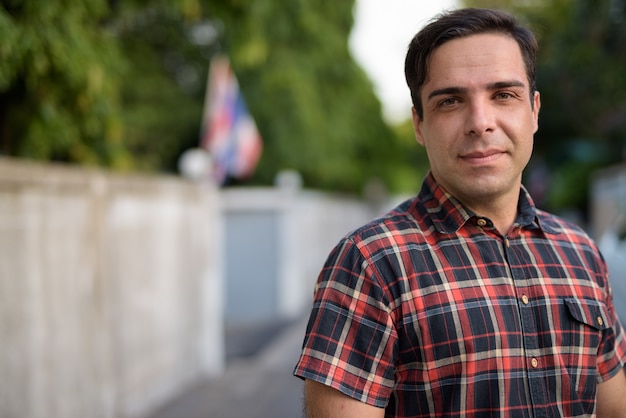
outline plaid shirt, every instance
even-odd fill
[[[502,236],[488,219],[474,215],[438,186],[429,174],[417,198],[403,203],[385,216],[362,227],[345,237],[331,252],[315,287],[315,299],[301,356],[294,372],[296,376],[321,382],[365,403],[386,408],[387,417],[478,416],[520,417],[581,417],[595,414],[596,385],[618,373],[626,362],[626,336],[614,312],[606,265],[591,239],[579,228],[537,209],[523,187],[520,194],[518,219],[508,235]]]

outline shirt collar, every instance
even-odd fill
[[[431,172],[429,172],[424,181],[418,199],[424,206],[436,230],[442,233],[454,233],[462,227],[471,219],[479,217],[474,212],[469,209],[464,207],[455,197],[451,195],[436,182]],[[518,205],[518,214],[516,222],[519,226],[530,229],[540,229],[548,233],[556,233],[548,225],[541,225],[537,213],[537,209],[530,195],[523,185],[520,189]]]

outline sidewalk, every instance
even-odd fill
[[[302,318],[280,330],[275,337],[259,351],[248,356],[238,356],[230,358],[227,362],[225,372],[221,377],[201,383],[148,418],[298,418],[302,416],[302,396],[303,384],[301,380],[291,375],[299,354],[306,326],[306,318]]]

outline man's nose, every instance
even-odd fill
[[[466,135],[473,136],[480,136],[494,130],[494,114],[489,101],[485,99],[478,99],[476,100],[472,100],[467,108],[465,131]]]

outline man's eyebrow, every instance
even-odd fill
[[[487,88],[491,90],[503,88],[519,87],[524,88],[522,87],[526,87],[526,84],[521,81],[517,80],[512,80],[508,81],[501,81],[493,83],[488,85]]]
[[[467,90],[466,88],[458,87],[444,87],[446,88],[437,89],[430,92],[428,96],[428,100],[432,99],[434,97],[444,95],[449,95],[460,94],[466,92]]]
[[[447,95],[461,94],[467,92],[468,88],[452,86],[434,90],[430,92],[427,99],[429,100],[436,96]],[[488,84],[486,87],[487,90],[495,90],[505,88],[518,87],[522,88],[526,86],[524,83],[518,80],[511,80],[507,81],[500,81]]]

